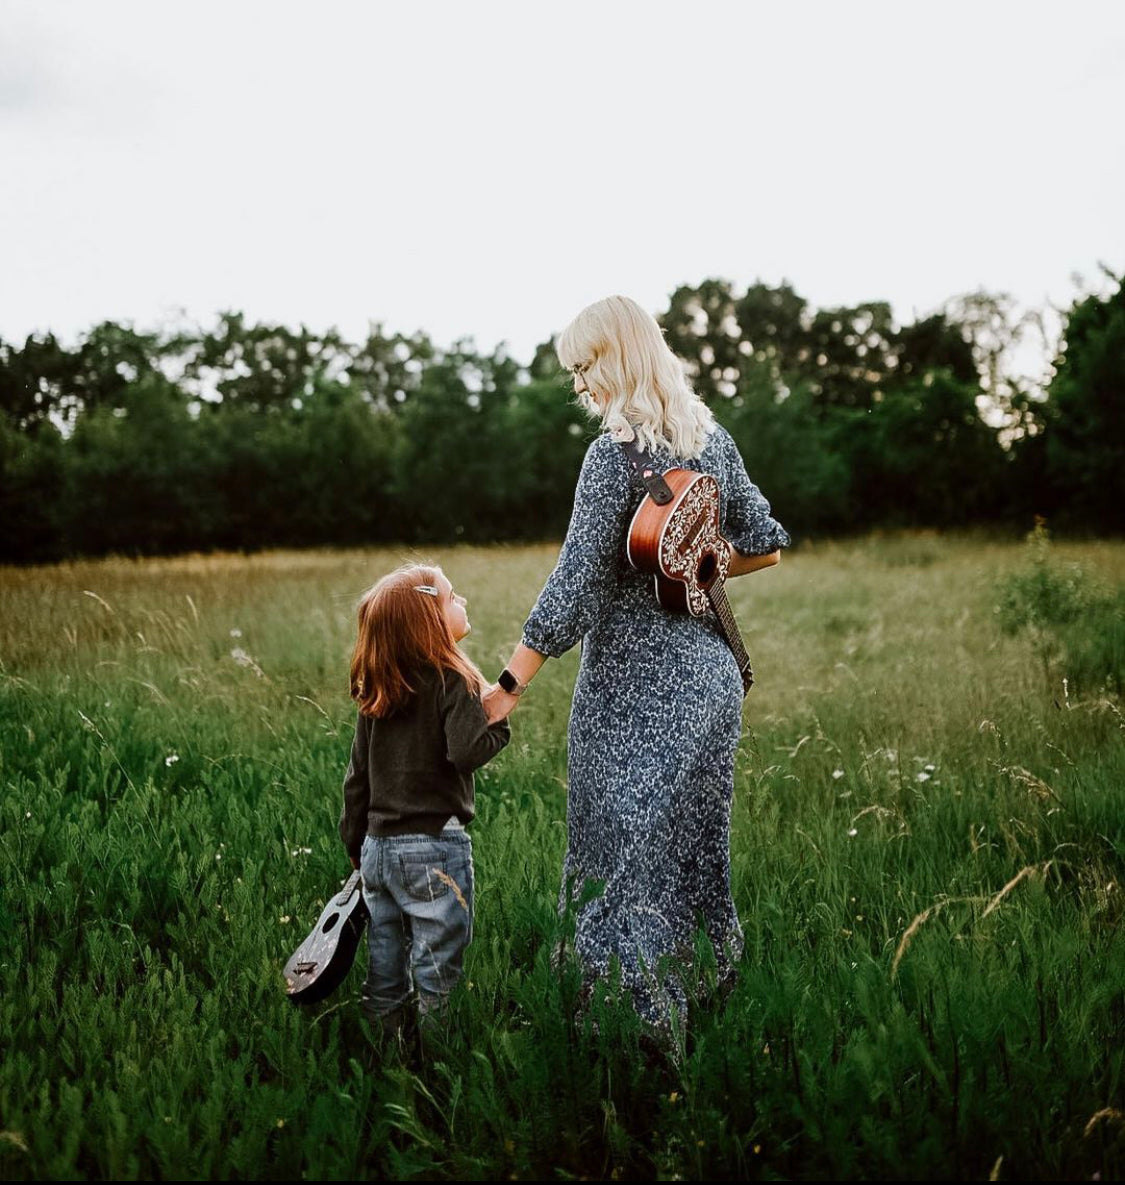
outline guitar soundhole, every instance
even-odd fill
[[[338,912],[332,914],[325,922],[322,928],[322,933],[326,933],[333,929],[339,919],[340,915]]]
[[[717,560],[714,553],[709,553],[702,558],[698,566],[696,575],[698,584],[704,587],[710,584],[715,575],[717,567]]]

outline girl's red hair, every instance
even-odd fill
[[[386,575],[364,594],[358,608],[358,633],[350,668],[350,692],[364,714],[379,718],[386,717],[406,706],[415,692],[417,675],[429,667],[451,671],[464,678],[470,689],[479,694],[486,684],[479,670],[458,647],[445,618],[439,598],[417,590],[419,586],[438,589],[438,569],[424,565],[406,565]]]

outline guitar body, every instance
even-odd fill
[[[363,899],[360,872],[355,871],[325,907],[316,925],[284,966],[287,996],[294,1004],[310,1004],[323,1000],[340,985],[351,968],[370,913]]]
[[[684,469],[670,469],[663,476],[673,494],[672,501],[660,506],[649,496],[644,499],[634,516],[628,536],[627,555],[633,567],[653,574],[658,602],[666,609],[704,616],[711,607],[707,594],[709,588],[725,580],[730,564],[729,546],[720,533],[720,497],[718,483],[713,476]]]
[[[659,504],[650,493],[643,499],[631,522],[627,544],[627,559],[635,569],[653,574],[658,602],[664,609],[687,612],[698,618],[713,610],[720,628],[738,663],[745,694],[754,683],[750,661],[723,587],[730,568],[731,550],[720,529],[720,492],[717,480],[711,475],[674,467],[662,475],[673,497]]]

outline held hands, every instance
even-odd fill
[[[482,701],[485,709],[487,720],[490,725],[507,718],[519,703],[519,697],[507,692],[497,684],[492,684],[484,695]]]
[[[499,681],[488,688],[482,698],[487,720],[490,725],[508,718],[517,705],[519,696],[524,692],[546,659],[546,655],[542,654],[527,646],[521,641],[514,650],[508,664],[501,673]]]

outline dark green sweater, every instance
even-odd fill
[[[416,833],[437,836],[453,814],[465,825],[475,814],[473,771],[487,763],[511,738],[507,720],[489,726],[480,697],[469,690],[461,674],[429,668],[414,679],[416,693],[408,706],[388,718],[373,718],[360,713],[343,790],[343,806],[338,830],[350,856],[358,858],[366,834],[382,837]]]

